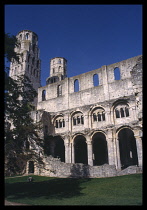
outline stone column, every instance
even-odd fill
[[[138,157],[138,163],[141,168],[142,166],[142,140],[140,136],[135,136],[136,140],[137,151]]]
[[[65,163],[70,163],[70,159],[69,148],[70,145],[69,140],[69,136],[65,136],[64,142],[65,148]]]
[[[93,155],[92,146],[92,142],[89,135],[87,135],[86,138],[87,147],[88,159],[88,165],[93,166]]]
[[[116,167],[117,169],[121,169],[121,165],[120,156],[119,143],[119,142],[118,138],[115,138],[115,151],[116,151],[115,155],[116,153],[115,157]]]
[[[69,163],[69,143],[65,143],[65,163]]]
[[[71,145],[71,158],[72,158],[71,162],[74,163],[75,163],[75,155],[74,146],[74,142],[72,142]]]

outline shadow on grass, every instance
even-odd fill
[[[31,183],[26,182],[6,183],[5,186],[5,196],[6,198],[10,198],[17,199],[26,198],[26,197],[31,199],[36,198],[42,197],[46,199],[58,199],[69,198],[74,196],[78,196],[82,195],[81,191],[82,189],[81,184],[84,182],[90,181],[90,179],[74,178],[53,178],[55,179],[50,179],[46,181],[36,182],[35,181]]]

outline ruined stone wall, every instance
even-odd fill
[[[67,78],[61,81],[42,87],[38,89],[38,104],[37,109],[44,109],[49,112],[53,112],[62,111],[86,105],[94,104],[95,103],[102,102],[106,100],[117,99],[121,97],[125,97],[134,94],[133,89],[131,77],[131,73],[132,68],[136,65],[137,59],[141,56],[136,56],[136,57],[125,60],[117,63],[102,67],[98,69],[79,75],[73,77]],[[121,80],[114,80],[114,70],[116,67],[120,68]],[[93,87],[93,75],[98,73],[99,79],[99,86]],[[79,92],[74,92],[74,82],[77,78],[79,82]],[[62,86],[62,96],[57,97],[57,88],[59,84]],[[46,100],[42,102],[42,91],[46,89]]]
[[[44,158],[45,165],[43,165],[35,163],[35,169],[34,174],[37,175],[53,177],[74,178],[90,178],[109,177],[118,176],[130,174],[140,173],[142,172],[141,168],[134,166],[130,166],[127,168],[121,171],[117,170],[116,169],[115,165],[111,165],[105,164],[101,166],[91,166],[80,163],[72,164],[74,163],[64,163],[59,160],[59,159],[51,157],[47,157],[46,159]]]

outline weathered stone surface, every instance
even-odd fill
[[[40,64],[38,44],[38,38],[36,34],[28,30],[22,30],[17,36],[21,47],[15,49],[15,51],[21,54],[20,64],[12,62],[10,68],[10,75],[13,79],[20,75],[28,75],[34,87],[38,92],[38,97],[36,103],[36,110],[30,114],[35,123],[40,121],[41,125],[38,133],[40,138],[44,142],[44,146],[46,150],[47,156],[51,155],[52,157],[45,158],[45,153],[37,146],[35,151],[44,159],[45,168],[34,161],[35,174],[62,177],[82,177],[86,176],[93,177],[100,177],[115,176],[124,166],[129,165],[133,168],[124,169],[121,173],[129,173],[133,170],[135,174],[138,169],[131,166],[132,164],[142,168],[142,75],[142,57],[141,55],[112,64],[78,75],[68,78],[67,75],[67,59],[60,57],[52,58],[50,62],[50,75],[46,81],[46,86],[40,87]],[[120,131],[128,129],[122,138],[125,140],[120,142]],[[94,77],[96,73],[99,79],[97,87],[95,86]],[[116,78],[115,71],[119,67],[120,78]],[[78,79],[79,88],[77,92],[75,87],[75,83]],[[28,161],[26,172],[29,173],[29,163]],[[34,149],[35,145],[29,147]],[[62,159],[62,163],[58,158]]]

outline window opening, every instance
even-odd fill
[[[120,114],[118,109],[115,109],[116,118],[120,118]]]
[[[25,38],[26,36],[26,40],[28,40],[29,36],[29,32],[28,34],[27,32]]]
[[[105,121],[105,114],[106,113],[102,112],[102,120]]]
[[[115,80],[120,80],[120,70],[117,66],[114,70],[114,76]]]
[[[77,118],[73,117],[73,125],[76,125],[76,119]]]
[[[124,109],[122,108],[120,108],[121,117],[125,117],[124,113]]]
[[[65,127],[65,122],[63,118],[62,124],[63,122],[63,127]]]
[[[77,124],[80,124],[80,119],[78,115],[77,118]]]
[[[84,118],[82,114],[81,119],[81,124],[84,124]]]
[[[42,101],[45,101],[46,99],[46,90],[43,90],[42,93]]]
[[[62,122],[63,121],[59,120],[59,128],[63,127],[62,126]]]
[[[58,97],[62,95],[62,86],[60,85],[58,85],[57,90],[57,95]]]
[[[98,113],[98,121],[101,121],[101,115],[102,114]]]
[[[93,120],[96,121],[97,121],[97,117],[95,113],[93,115]]]
[[[77,78],[74,82],[74,92],[78,92],[79,90],[79,82]]]
[[[56,120],[56,128],[58,128],[58,120]]]
[[[99,86],[99,79],[98,74],[94,74],[93,77],[93,85],[95,86]]]
[[[125,107],[125,112],[127,118],[129,115],[129,111],[128,107]]]

